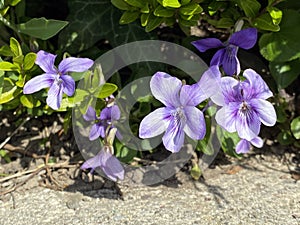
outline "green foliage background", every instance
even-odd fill
[[[278,114],[278,123],[274,132],[277,136],[275,141],[285,145],[300,146],[300,118],[297,109],[291,108],[289,100],[282,94],[282,89],[294,96],[295,102],[300,94],[299,88],[300,60],[300,5],[298,1],[288,0],[266,0],[262,1],[252,0],[109,0],[65,0],[61,1],[23,0],[0,0],[0,110],[14,110],[20,116],[27,114],[38,116],[54,113],[45,103],[46,91],[42,91],[31,95],[23,95],[22,90],[25,82],[42,72],[34,63],[36,57],[35,53],[40,49],[57,54],[59,60],[65,56],[70,55],[95,59],[110,49],[126,43],[141,40],[161,39],[178,43],[196,52],[190,42],[200,38],[193,35],[193,28],[204,31],[202,37],[217,37],[224,41],[233,31],[240,20],[244,22],[243,28],[254,27],[258,29],[259,35],[258,43],[250,52],[250,57],[255,56],[256,61],[253,69],[261,70],[260,65],[267,70],[262,75],[272,88],[275,95],[273,100]],[[100,99],[113,93],[130,81],[137,79],[141,74],[150,75],[159,68],[167,71],[184,79],[184,74],[174,68],[163,65],[146,64],[148,65],[133,65],[115,75],[106,86],[102,87],[102,92],[95,97]],[[147,112],[155,107],[157,103],[154,99],[149,98],[142,101],[132,111],[138,120],[133,122],[132,128],[136,133],[139,122]],[[64,96],[61,112],[68,112],[90,94],[78,89],[73,97]],[[222,134],[222,148],[226,154],[237,156],[234,151],[234,144],[237,140],[235,134]],[[123,161],[130,162],[135,155],[132,151],[121,144],[116,143],[117,154]],[[72,74],[76,81],[89,78],[90,73]],[[199,53],[201,57],[209,63],[209,51],[206,55]],[[197,145],[200,151],[205,151],[202,147],[207,139],[205,139]],[[66,125],[70,120],[70,113],[65,113]],[[241,62],[248,60],[242,57]]]

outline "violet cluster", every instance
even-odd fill
[[[239,60],[237,56],[238,48],[249,49],[255,45],[257,38],[257,30],[254,28],[248,28],[232,34],[228,41],[224,43],[215,38],[202,39],[191,43],[202,53],[211,48],[220,48],[211,60],[210,67],[196,84],[190,85],[183,85],[181,81],[163,72],[158,72],[151,78],[150,85],[152,95],[166,106],[155,110],[145,117],[140,124],[139,135],[142,138],[151,138],[159,135],[165,132],[162,138],[163,143],[166,149],[172,152],[178,152],[182,147],[184,143],[185,134],[195,140],[200,140],[204,138],[206,131],[206,126],[203,113],[197,106],[204,100],[208,98],[218,106],[216,117],[216,121],[222,128],[231,133],[236,132],[241,139],[235,148],[237,153],[245,153],[249,151],[252,145],[259,148],[263,146],[263,141],[259,136],[261,125],[272,126],[276,124],[276,113],[272,104],[266,100],[274,95],[258,73],[251,69],[246,69],[243,73],[243,77],[239,76],[241,69]],[[221,77],[221,72],[220,68],[222,68],[226,75],[230,76]]]
[[[114,156],[114,152],[113,141],[116,135],[120,140],[121,138],[119,132],[115,126],[115,124],[120,118],[120,110],[118,106],[112,101],[106,101],[110,102],[105,108],[101,110],[100,116],[96,116],[96,110],[90,106],[88,108],[86,114],[83,115],[83,118],[87,121],[93,121],[94,123],[90,129],[89,140],[94,141],[100,137],[104,140],[104,144],[102,148],[99,153],[95,156],[87,160],[81,167],[81,169],[87,169],[91,168],[90,172],[93,173],[96,168],[100,168],[108,178],[114,181],[117,181],[117,179],[122,180],[124,179],[124,170],[119,160]]]

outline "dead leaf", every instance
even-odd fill
[[[224,172],[227,174],[228,174],[232,175],[238,173],[241,169],[242,171],[242,167],[238,165],[233,165],[235,166],[232,166]]]

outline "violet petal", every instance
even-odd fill
[[[206,39],[196,40],[198,41],[193,41],[192,44],[193,45],[201,52],[204,52],[209,49],[213,48],[224,47],[223,43],[218,39],[214,38],[204,38]]]
[[[55,61],[56,55],[54,55],[50,53],[46,52],[42,50],[41,50],[37,53],[37,57],[35,63],[35,64],[39,65],[42,69],[44,71],[49,74],[57,74],[57,71],[54,65]]]
[[[277,119],[276,112],[272,104],[269,102],[263,99],[252,99],[251,102],[251,106],[257,113],[260,120],[264,125],[269,126],[274,126],[276,122]]]
[[[263,140],[258,136],[254,138],[250,141],[252,145],[253,145],[258,148],[261,148],[263,145]]]
[[[91,128],[89,137],[89,141],[90,139],[91,141],[95,140],[101,136],[101,137],[105,137],[105,128],[101,122],[94,124]]]
[[[179,152],[184,143],[184,132],[183,130],[184,124],[182,124],[182,121],[177,121],[173,119],[172,119],[162,139],[163,141],[163,143],[166,149],[174,153]]]
[[[168,119],[167,119],[170,115],[170,111],[168,111],[166,107],[162,107],[155,110],[149,114],[141,121],[139,129],[139,137],[142,138],[151,138],[159,135],[164,132],[167,128],[168,124]]]
[[[114,180],[112,181],[117,181],[117,179],[122,180],[124,179],[124,170],[121,164],[118,159],[114,156],[107,152],[106,151],[103,155],[103,157],[101,160],[102,167],[101,167],[103,171],[109,179]]]
[[[58,69],[62,74],[66,74],[68,72],[83,72],[89,69],[93,64],[94,63],[93,60],[86,58],[81,58],[69,57],[64,59],[59,63]]]
[[[93,107],[89,106],[86,112],[83,116],[83,118],[87,121],[93,121],[97,119],[98,119],[96,115],[96,112]]]
[[[184,109],[184,110],[186,117],[186,124],[184,127],[184,132],[191,138],[196,140],[200,140],[204,138],[206,131],[206,126],[204,117],[202,111],[195,107],[191,106],[186,106]]]
[[[61,77],[59,78],[63,80],[63,85],[64,87],[63,91],[66,95],[71,96],[74,94],[75,90],[75,82],[73,78],[71,76],[67,75],[61,75],[63,76],[59,76]]]
[[[243,74],[244,77],[247,78],[247,79],[250,84],[251,90],[248,90],[248,92],[250,92],[249,96],[247,96],[245,97],[252,98],[259,98],[266,99],[273,96],[273,94],[265,82],[258,73],[251,69],[246,69]]]
[[[63,86],[61,82],[60,84],[56,81],[54,81],[48,92],[48,96],[46,100],[48,106],[49,105],[52,109],[56,110],[60,108],[60,105],[62,100],[63,90]]]
[[[163,103],[164,105],[174,107],[180,106],[179,96],[179,92],[182,86],[182,82],[178,79],[175,77],[173,77],[166,73],[162,72],[156,72],[151,79],[150,84],[151,91],[154,97]]]
[[[245,153],[249,152],[251,146],[249,141],[245,140],[246,139],[241,139],[236,146],[236,153],[241,154],[241,153]]]
[[[43,74],[34,77],[27,82],[24,86],[23,91],[24,94],[30,94],[38,91],[44,88],[46,88],[50,87],[53,83],[56,75],[50,74]]]
[[[222,62],[222,66],[224,70],[224,72],[228,75],[234,75],[234,74],[238,75],[240,72],[240,65],[239,61],[237,57],[237,48],[235,47],[230,47],[230,46],[226,48],[226,54],[223,55]]]
[[[232,35],[229,40],[229,44],[233,44],[244,49],[248,49],[252,48],[255,44],[257,40],[257,29],[255,28],[246,28],[248,29],[244,29],[232,34]]]

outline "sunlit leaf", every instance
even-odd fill
[[[292,133],[296,139],[300,139],[300,117],[297,117],[293,119],[291,123],[291,129]]]

